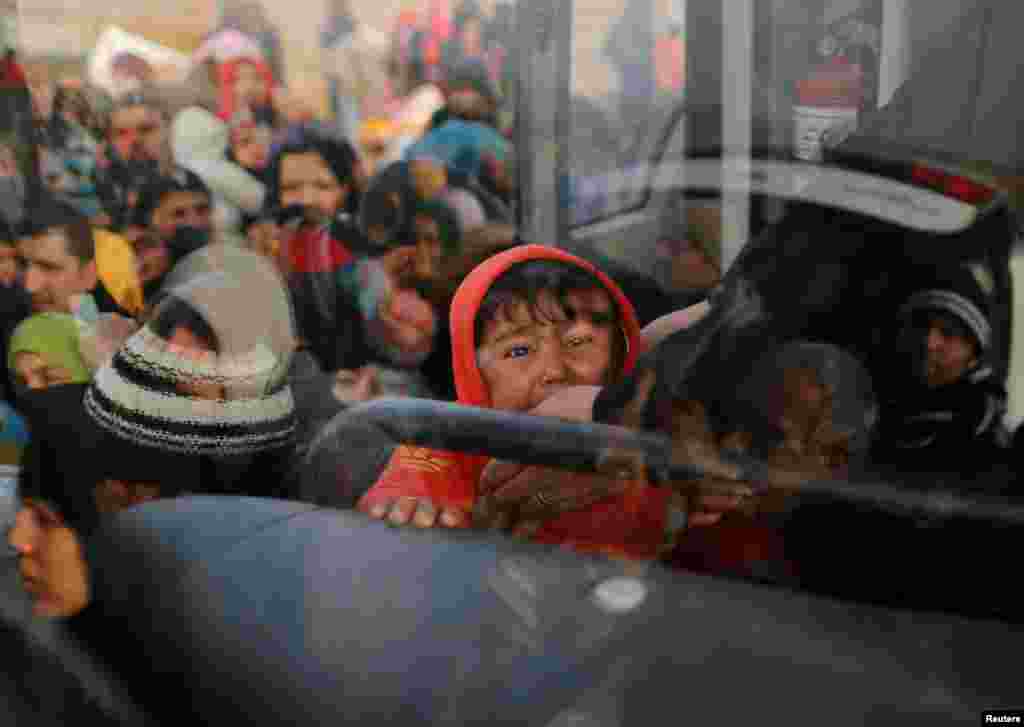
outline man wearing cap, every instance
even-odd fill
[[[971,271],[963,266],[929,275],[929,280],[908,296],[899,309],[896,349],[903,361],[887,384],[892,389],[881,400],[888,403],[883,409],[875,455],[878,462],[910,475],[915,472],[977,471],[988,467],[1004,442],[1003,416],[1006,409],[1006,391],[987,362],[992,343],[988,297]]]
[[[295,438],[294,398],[286,376],[294,338],[283,289],[275,291],[269,280],[258,297],[241,292],[244,279],[221,273],[208,273],[172,289],[142,328],[131,336],[88,384],[67,384],[27,394],[22,404],[32,435],[23,458],[18,492],[23,502],[9,540],[19,555],[19,568],[38,615],[67,618],[88,606],[89,592],[80,543],[107,515],[153,499],[177,496],[186,492],[269,496],[281,493],[283,475]]]
[[[140,275],[147,301],[151,299],[161,287],[167,274],[180,259],[209,243],[212,231],[212,208],[210,191],[196,174],[181,167],[172,169],[169,174],[153,178],[139,190],[137,203],[132,216],[132,226],[135,230],[136,247],[140,262]]]

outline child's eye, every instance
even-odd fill
[[[528,355],[530,351],[530,346],[523,344],[518,345],[514,345],[507,350],[505,354],[505,358],[520,358]]]
[[[567,339],[566,345],[571,348],[577,348],[593,342],[593,336],[578,336]]]

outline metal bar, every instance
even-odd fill
[[[879,63],[879,84],[877,105],[880,109],[889,103],[897,90],[907,78],[910,65],[911,50],[910,45],[910,10],[908,0],[883,0],[883,14],[881,26],[881,45]]]
[[[729,157],[723,159],[723,173],[734,177],[733,171],[745,169],[750,160],[751,147],[753,71],[754,11],[752,0],[727,0],[723,3],[722,82],[722,131],[723,145],[729,152]],[[724,192],[722,203],[722,270],[727,271],[747,243],[750,230],[750,190],[741,188]],[[739,179],[747,179],[746,175],[740,174]]]
[[[596,469],[609,449],[617,447],[637,452],[650,467],[662,470],[668,463],[669,442],[663,437],[600,424],[571,422],[549,417],[538,417],[429,400],[380,398],[352,409],[352,415],[377,427],[395,442],[488,456],[536,465],[562,467],[584,471]],[[702,470],[684,471],[677,472],[691,479],[703,475]]]
[[[678,453],[673,455],[672,443],[663,436],[600,424],[573,422],[427,400],[381,398],[351,409],[352,415],[381,429],[393,442],[486,456],[528,464],[592,472],[604,464],[612,453],[631,453],[641,459],[653,482],[672,483],[682,489],[703,477],[719,474],[728,468],[736,471],[735,481],[749,483],[756,489],[780,487],[802,494],[810,494],[861,507],[938,519],[969,518],[1003,525],[1024,526],[1024,506],[1005,498],[969,497],[949,490],[925,491],[885,483],[802,479],[794,486],[793,474],[772,468],[760,460],[739,457],[724,459],[711,469],[698,461],[683,461]]]
[[[560,238],[560,221],[566,219],[566,211],[560,209],[561,195],[559,169],[567,164],[559,145],[567,140],[558,135],[566,133],[569,85],[566,78],[571,62],[571,0],[525,0],[517,5],[517,57],[518,82],[521,88],[516,116],[516,149],[518,161],[519,216],[519,233],[522,239],[555,244]]]

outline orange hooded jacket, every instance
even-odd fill
[[[631,373],[643,346],[640,327],[632,305],[614,282],[587,262],[560,250],[540,245],[524,245],[494,256],[475,268],[460,286],[452,302],[450,313],[454,376],[459,404],[491,408],[490,395],[478,367],[474,331],[477,312],[492,284],[515,264],[533,260],[561,261],[583,268],[598,278],[616,303],[628,347],[623,373]],[[568,545],[582,551],[634,558],[651,558],[657,556],[665,541],[670,491],[638,483],[625,494],[612,497],[582,510],[566,513],[545,524],[532,538],[537,542]],[[455,506],[471,512],[477,493],[477,484],[489,458],[418,447],[399,446],[378,482],[360,500],[360,507],[365,508],[400,497],[428,498],[440,507]]]

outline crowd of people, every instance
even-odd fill
[[[149,500],[198,493],[289,498],[358,510],[396,526],[501,528],[540,542],[628,559],[662,559],[697,571],[757,571],[768,561],[787,574],[794,568],[770,516],[785,506],[730,478],[722,455],[754,453],[778,468],[807,477],[843,476],[865,462],[912,471],[955,471],[1006,446],[1004,389],[988,364],[993,338],[986,292],[968,268],[937,271],[894,310],[902,358],[890,379],[872,381],[860,361],[828,344],[803,341],[772,349],[751,365],[749,409],[739,421],[724,422],[707,401],[672,402],[663,425],[687,457],[708,466],[703,490],[650,483],[638,467],[586,474],[532,467],[384,441],[349,412],[352,405],[381,395],[433,398],[500,410],[590,421],[598,391],[632,376],[639,356],[707,314],[706,293],[720,281],[714,240],[664,241],[686,299],[664,290],[651,279],[595,254],[584,259],[550,245],[522,244],[513,225],[516,177],[508,131],[499,112],[504,83],[502,35],[474,2],[463,2],[449,27],[402,13],[395,35],[394,66],[382,75],[356,73],[360,25],[345,2],[337,2],[322,37],[325,51],[345,50],[329,75],[332,119],[314,120],[282,103],[280,58],[272,39],[234,20],[211,37],[201,65],[215,93],[186,102],[140,73],[113,99],[75,78],[26,92],[36,177],[25,178],[11,148],[0,145],[0,278],[4,457],[20,467],[20,510],[10,537],[37,614],[69,618],[88,611],[89,588],[81,541],[111,513]],[[367,123],[427,86],[442,100],[426,125],[383,156],[368,147]],[[644,426],[636,407],[625,406],[621,425]],[[638,401],[651,394],[653,383],[641,374],[634,387]]]

